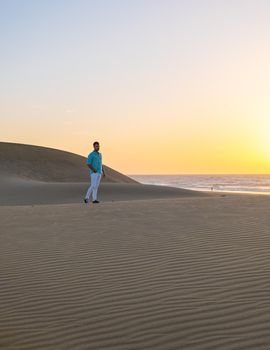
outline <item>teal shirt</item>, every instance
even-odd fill
[[[88,156],[87,160],[87,164],[92,165],[93,167],[97,172],[98,173],[102,174],[102,157],[101,153],[94,151],[92,151]],[[94,173],[93,172],[90,168],[90,174]]]

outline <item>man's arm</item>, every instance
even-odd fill
[[[102,172],[104,178],[106,176],[105,173],[103,165],[102,168]]]
[[[88,157],[87,161],[87,165],[89,168],[90,169],[95,173],[97,172],[96,169],[92,166],[93,158],[92,152]]]
[[[87,164],[87,165],[95,174],[97,172],[95,168],[90,164]]]

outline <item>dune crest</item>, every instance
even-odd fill
[[[89,182],[89,175],[85,157],[73,153],[46,147],[22,144],[4,142],[0,142],[0,179],[20,178],[48,182]],[[114,170],[107,166],[104,166],[106,173],[106,178],[103,179],[103,182],[116,183],[137,183],[136,181],[121,173]]]

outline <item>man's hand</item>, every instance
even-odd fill
[[[94,168],[93,167],[91,164],[87,164],[90,170],[94,172],[95,173],[98,171]]]

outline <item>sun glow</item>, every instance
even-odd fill
[[[270,159],[270,116],[269,114],[269,119],[264,122],[261,133],[261,144],[263,153],[266,157],[268,162]]]

